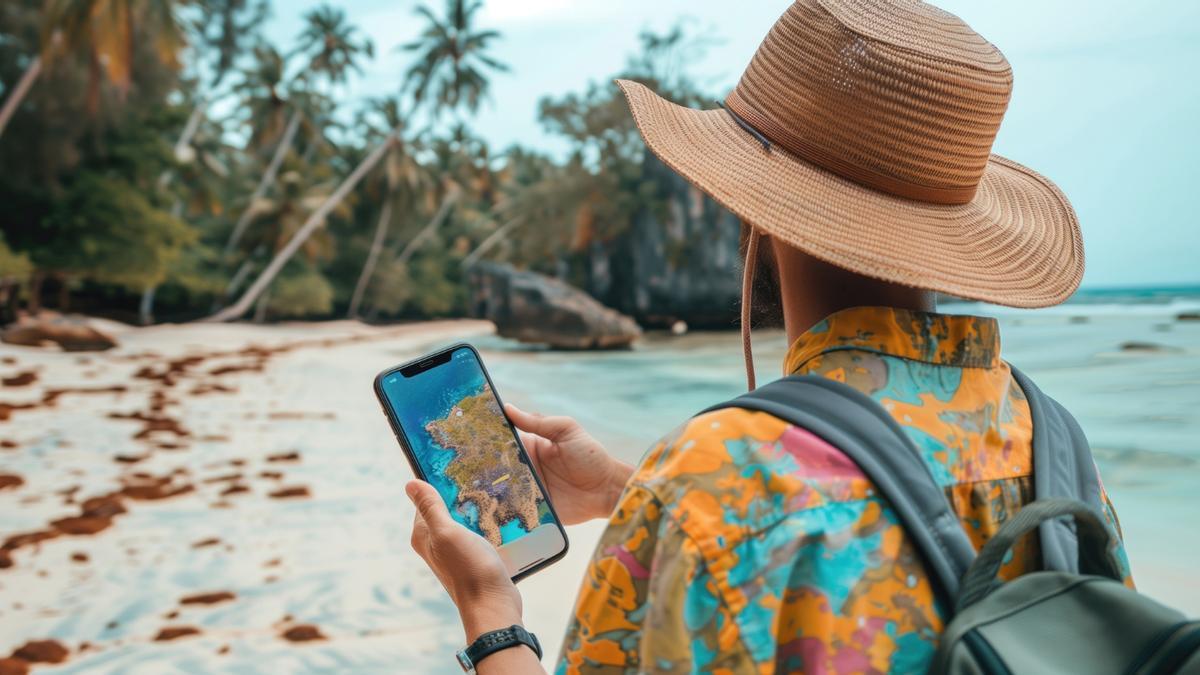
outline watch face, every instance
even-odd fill
[[[470,657],[466,654],[465,650],[456,653],[456,658],[459,664],[466,673],[474,673],[474,667]]]

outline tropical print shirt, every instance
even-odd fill
[[[561,653],[557,673],[925,673],[944,621],[919,558],[894,514],[853,461],[814,435],[765,413],[727,408],[697,416],[651,448],[625,490],[589,565]],[[865,307],[836,312],[800,337],[786,354],[785,373],[816,374],[847,383],[872,397],[887,409],[919,448],[977,547],[1033,496],[1030,409],[1002,358],[995,319]],[[1013,552],[1001,573],[1008,578],[1038,567],[1040,557],[1033,537]],[[1105,493],[1110,522],[1117,524]]]

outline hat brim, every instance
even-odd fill
[[[850,181],[809,163],[777,145],[767,149],[725,110],[693,110],[665,100],[640,83],[618,80],[646,146],[664,163],[752,227],[831,264],[877,279],[1013,307],[1045,307],[1063,302],[1079,287],[1085,265],[1079,223],[1067,199],[1050,180],[1019,164],[993,153],[972,202],[959,205],[934,204],[895,197]]]

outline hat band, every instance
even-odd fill
[[[853,164],[809,142],[756,110],[744,101],[735,88],[725,100],[725,109],[741,124],[748,124],[774,144],[784,148],[801,159],[847,179],[873,189],[896,196],[923,202],[951,205],[967,204],[973,199],[978,185],[958,188],[936,187],[914,183],[867,168]]]

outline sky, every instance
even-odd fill
[[[1109,0],[942,0],[936,4],[956,14],[1003,51],[1014,69],[1014,94],[993,151],[1031,167],[1055,181],[1073,202],[1083,228],[1087,261],[1084,287],[1200,285],[1200,217],[1194,199],[1200,196],[1200,6],[1196,0],[1145,0],[1136,4]],[[493,54],[512,69],[492,78],[493,97],[471,125],[497,149],[516,143],[561,155],[566,145],[542,130],[535,116],[540,97],[584,90],[589,81],[604,81],[620,70],[638,47],[637,33],[646,28],[663,32],[684,17],[693,30],[718,39],[688,70],[705,89],[722,95],[732,87],[771,25],[790,3],[784,0],[486,0],[479,24],[502,32]],[[375,42],[376,58],[338,94],[346,102],[395,92],[411,56],[394,48],[416,36],[423,24],[412,12],[417,3],[407,0],[330,0]],[[320,3],[315,0],[277,0],[265,33],[274,43],[287,49],[301,29],[303,12]],[[430,0],[431,7],[440,13],[441,0]]]

